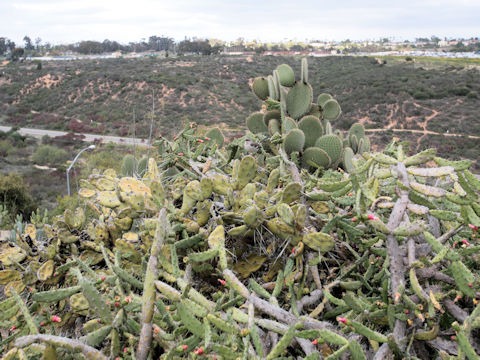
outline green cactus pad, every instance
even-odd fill
[[[313,92],[312,88],[308,83],[296,82],[292,89],[288,92],[286,100],[286,106],[288,114],[294,119],[298,119],[304,115],[310,109],[312,101],[313,96]]]
[[[316,251],[320,251],[323,254],[333,249],[335,245],[335,242],[332,236],[328,234],[319,232],[315,232],[311,233],[303,235],[303,241],[307,246]]]
[[[322,125],[324,128],[324,134],[327,135],[332,135],[333,133],[332,127],[330,122],[329,121],[324,119],[324,123],[323,121]]]
[[[280,98],[281,94],[280,89],[281,89],[280,78],[279,74],[277,70],[274,70],[273,73],[273,79],[275,87],[275,93],[276,93],[278,98]]]
[[[261,112],[253,112],[246,120],[246,125],[249,131],[255,134],[259,133],[263,133],[268,131],[268,129],[263,120],[264,114]]]
[[[274,100],[279,100],[279,95],[276,91],[276,88],[273,76],[271,75],[270,74],[267,78],[268,84],[269,93],[269,97]]]
[[[285,127],[284,132],[287,133],[291,130],[297,128],[297,124],[294,119],[290,118],[291,117],[286,117],[285,120]]]
[[[317,117],[320,118],[322,117],[322,112],[320,106],[316,104],[312,103],[310,108],[306,115],[312,115]]]
[[[281,132],[280,121],[276,119],[272,119],[269,121],[268,130],[271,136],[272,135],[273,135]]]
[[[285,151],[288,154],[295,151],[302,151],[305,143],[305,138],[306,138],[303,131],[299,129],[293,129],[287,134],[283,143]]]
[[[241,160],[239,168],[238,179],[237,178],[238,189],[243,189],[255,176],[257,172],[257,162],[255,158],[251,156],[246,156]]]
[[[294,85],[295,81],[294,71],[292,69],[289,65],[285,64],[281,64],[275,69],[278,71],[280,82],[280,84],[284,86],[291,87]]]
[[[133,176],[135,169],[135,159],[133,155],[129,154],[128,154],[123,157],[122,163],[121,172],[124,176]]]
[[[343,132],[341,130],[337,129],[335,130],[334,130],[333,134],[339,137],[342,141],[342,143],[344,138],[343,136]]]
[[[323,93],[319,95],[317,99],[317,104],[321,107],[323,108],[325,104],[328,100],[333,99],[331,95],[327,93]]]
[[[279,110],[270,110],[272,111],[267,111],[264,115],[263,119],[266,126],[268,127],[269,121],[272,119],[276,119],[280,121],[281,117],[281,114]]]
[[[301,197],[302,193],[302,186],[301,184],[297,182],[293,182],[288,184],[283,191],[281,195],[281,202],[284,203],[289,204],[297,200]]]
[[[344,150],[342,164],[343,162],[343,169],[348,172],[350,173],[351,172],[354,170],[353,159],[354,154],[353,150],[349,147],[346,147]]]
[[[304,132],[305,136],[305,147],[310,147],[314,146],[315,142],[323,135],[323,128],[321,123],[319,119],[312,115],[307,115],[301,119],[297,127]]]
[[[365,140],[364,138],[361,138],[358,145],[358,152],[359,154],[363,154],[363,150],[365,146],[364,144]]]
[[[331,164],[330,158],[327,153],[323,150],[319,148],[315,147],[310,147],[305,150],[302,157],[302,166],[305,168],[310,168],[311,166],[308,162],[312,162],[317,165],[324,168],[329,168],[327,167]]]
[[[137,173],[141,178],[146,173],[148,164],[148,159],[147,157],[143,157],[138,163],[137,168]]]
[[[349,138],[349,145],[352,149],[354,152],[354,153],[358,152],[359,141],[358,140],[357,136],[353,134],[350,134],[348,140]]]
[[[327,100],[322,108],[323,117],[328,120],[334,120],[338,118],[340,116],[341,110],[340,106],[336,100],[332,99],[328,100],[328,102]]]
[[[307,58],[302,58],[301,63],[301,82],[306,83],[308,83],[308,63]]]
[[[364,140],[362,148],[360,149],[362,154],[366,152],[369,152],[370,150],[370,141],[368,137],[364,137],[363,140]]]
[[[211,139],[210,141],[215,141],[218,146],[218,148],[221,148],[223,145],[225,140],[223,134],[220,129],[216,128],[213,128],[207,132],[205,136]]]
[[[252,89],[255,95],[261,100],[265,100],[267,99],[269,95],[268,82],[266,78],[262,77],[256,77],[254,80],[252,85]]]
[[[349,130],[349,135],[356,135],[357,139],[359,140],[365,136],[365,130],[363,125],[359,123],[353,123]]]
[[[332,164],[336,163],[340,158],[342,153],[343,147],[343,142],[335,135],[324,135],[316,141],[315,146],[325,151],[328,155],[330,159]]]

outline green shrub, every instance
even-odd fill
[[[429,95],[426,93],[422,91],[418,90],[413,93],[413,97],[417,100],[424,100],[429,99]]]
[[[60,165],[66,161],[69,157],[68,153],[64,150],[50,145],[41,145],[35,152],[32,157],[32,161],[36,164],[41,165],[51,165],[55,166]]]
[[[8,140],[3,140],[1,141],[0,142],[0,156],[6,157],[7,156],[10,149],[11,149],[12,145]]]
[[[457,96],[467,96],[470,92],[470,90],[468,88],[464,87],[457,87],[452,89],[451,88],[451,93]]]
[[[10,173],[6,175],[0,175],[0,196],[4,209],[8,210],[12,222],[18,214],[23,215],[23,218],[29,218],[31,213],[35,208],[28,188],[25,184],[22,177],[18,174],[14,173]]]

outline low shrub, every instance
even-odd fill
[[[59,165],[63,163],[68,159],[69,155],[65,150],[49,145],[41,145],[35,152],[32,157],[33,163],[40,165],[48,165],[55,166]]]

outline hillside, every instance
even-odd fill
[[[371,149],[362,124],[352,124],[347,137],[332,128],[331,120],[339,119],[340,105],[325,94],[318,98],[321,108],[313,106],[307,59],[301,61],[301,82],[295,82],[295,72],[285,63],[274,70],[272,79],[256,78],[252,88],[268,112],[255,112],[247,118],[248,133],[228,143],[216,127],[205,133],[203,127],[191,122],[169,139],[161,138],[148,148],[99,143],[83,156],[71,179],[72,195],[58,197],[51,212],[37,210],[20,174],[0,175],[0,226],[12,231],[0,233],[0,340],[5,359],[116,359],[120,360],[175,359],[329,360],[338,359],[478,359],[480,348],[480,180],[470,171],[471,160],[448,161],[431,149],[406,155],[407,141],[394,139],[380,152]],[[0,133],[0,165],[19,166],[34,162],[36,170],[49,171],[44,181],[60,180],[70,157],[85,145],[76,133],[42,137],[41,144],[13,128]],[[403,131],[430,135],[429,124],[440,112],[436,109],[419,129],[399,129],[393,117],[379,130],[367,115],[360,119],[369,126],[375,141]],[[420,99],[414,99],[416,109],[421,107]],[[316,111],[321,117],[304,113]],[[24,175],[31,170],[23,165]]]
[[[249,90],[249,79],[264,74],[281,63],[287,63],[298,73],[299,61],[293,57],[263,57],[247,58],[229,57],[191,57],[172,59],[116,59],[97,61],[47,62],[38,70],[36,64],[10,64],[1,69],[4,74],[0,78],[0,111],[2,122],[24,126],[71,130],[80,132],[109,133],[125,136],[131,134],[135,118],[137,136],[147,136],[150,122],[152,105],[152,90],[155,94],[155,132],[170,135],[189,121],[207,125],[215,124],[226,130],[240,129],[243,134],[244,119],[261,104]],[[410,140],[415,150],[436,146],[441,155],[451,158],[466,157],[476,161],[476,169],[480,167],[479,139],[451,136],[453,134],[480,136],[477,113],[480,103],[480,73],[475,65],[466,67],[447,64],[421,64],[409,61],[378,60],[366,57],[327,57],[323,58],[309,58],[310,80],[314,89],[332,94],[342,106],[343,113],[334,126],[346,130],[353,122],[360,121],[375,134],[374,129],[406,129],[414,132],[382,131],[371,142],[381,147],[394,136]]]

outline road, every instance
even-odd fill
[[[78,133],[78,135],[83,135],[84,137],[83,141],[92,142],[97,139],[101,139],[103,143],[112,143],[129,145],[142,144],[146,146],[148,140],[142,139],[136,139],[135,141],[131,138],[99,135],[83,133]],[[410,129],[398,129],[391,128],[387,129],[366,129],[365,132],[380,132],[385,131],[418,133],[424,135],[436,135],[454,137],[462,136],[473,139],[480,139],[480,136],[449,133],[440,133],[426,130]],[[51,136],[49,137],[62,136],[68,134],[68,132],[59,131],[28,128],[20,128],[19,133],[22,135],[29,135],[37,138],[41,138],[46,135]],[[0,131],[6,132],[10,130],[11,127],[7,126],[0,126]]]
[[[440,133],[426,130],[410,129],[401,129],[389,128],[387,129],[365,129],[366,132],[381,132],[386,131],[401,132],[405,132],[416,133],[424,135],[434,135],[452,137],[457,137],[461,136],[473,139],[480,139],[480,136],[468,135],[463,134],[447,133]]]
[[[92,142],[95,140],[101,139],[103,143],[112,143],[130,145],[147,145],[147,140],[143,139],[137,139],[135,140],[131,138],[99,135],[82,133],[75,133],[78,135],[84,135],[83,141],[88,142]],[[62,136],[70,133],[61,131],[39,129],[27,128],[21,128],[18,132],[22,135],[29,135],[36,138],[41,138],[46,135],[51,137]],[[7,132],[12,128],[9,126],[0,126],[0,131]]]

